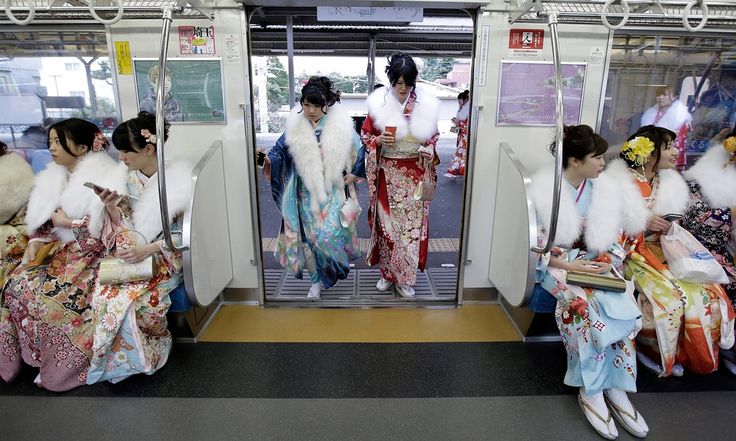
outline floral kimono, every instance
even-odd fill
[[[458,131],[457,135],[455,156],[447,172],[448,174],[456,176],[463,176],[465,172],[466,159],[468,143],[468,128],[469,102],[468,100],[457,113],[456,118],[456,123]]]
[[[289,274],[301,280],[303,269],[308,270],[312,284],[321,283],[324,288],[329,288],[348,276],[351,260],[357,259],[360,255],[355,225],[343,226],[340,221],[340,211],[346,199],[344,176],[347,172],[360,177],[365,177],[364,150],[361,142],[354,130],[352,120],[340,103],[330,107],[315,128],[301,111],[300,105],[295,107],[288,118],[286,131],[268,153],[272,172],[271,184],[273,197],[282,215],[282,223],[277,243],[276,258]]]
[[[624,221],[616,211],[621,205],[615,184],[603,174],[599,178],[586,180],[576,189],[563,179],[556,244],[569,244],[554,247],[550,253],[540,256],[537,266],[537,283],[557,300],[555,317],[568,357],[564,384],[585,389],[586,393],[593,394],[611,388],[632,392],[636,391],[636,364],[634,339],[640,314],[633,296],[633,285],[627,282],[628,290],[623,293],[578,286],[566,282],[567,271],[549,265],[551,256],[571,262],[577,259],[595,260],[609,263],[615,268],[621,268],[625,254],[618,240]],[[531,192],[542,228],[538,239],[541,247],[546,241],[551,211],[553,168],[543,168],[532,180]]]
[[[659,377],[671,376],[673,365],[679,364],[696,373],[706,374],[718,369],[718,346],[724,336],[721,332],[722,320],[733,329],[733,313],[722,288],[716,284],[705,284],[689,282],[675,278],[667,267],[657,234],[648,235],[640,234],[627,239],[626,275],[635,282],[638,293],[638,302],[643,318],[643,328],[637,337],[638,349],[652,359],[660,359],[663,370]],[[650,184],[639,172],[630,168],[629,179],[633,179],[652,213],[659,216],[684,213],[688,203],[689,194],[687,185],[675,170],[661,170]]]
[[[423,160],[417,150],[421,147],[431,147],[433,151],[439,136],[437,129],[439,101],[428,93],[417,88],[410,95],[404,104],[399,103],[390,92],[390,88],[379,88],[368,97],[368,115],[361,129],[362,138],[366,146],[366,168],[370,199],[368,220],[371,231],[371,238],[367,261],[369,265],[380,264],[382,278],[393,283],[412,286],[416,283],[417,269],[424,271],[427,262],[429,237],[429,212],[430,202],[413,199],[415,191],[427,172],[431,181],[436,181],[436,166],[439,162],[436,155],[432,161]],[[390,145],[376,146],[376,139],[386,126],[396,126],[396,142]]]
[[[19,155],[12,153],[7,153],[0,158],[0,290],[4,282],[4,276],[14,270],[21,261],[27,242],[27,236],[24,223],[25,211],[23,207],[27,204],[34,182],[34,174],[29,164]]]
[[[161,254],[153,254],[154,277],[149,280],[112,285],[97,283],[92,299],[93,320],[92,325],[94,335],[87,384],[108,380],[115,383],[137,373],[152,374],[165,365],[172,346],[172,337],[167,328],[166,315],[171,304],[169,293],[178,287],[183,281],[181,253],[170,250],[163,240],[158,193],[158,182],[155,174],[149,178],[139,171],[130,171],[128,177],[128,192],[133,197],[131,206],[125,203],[121,207],[121,221],[117,226],[109,223],[105,226],[116,239],[116,247],[134,244],[134,240],[139,239],[132,231],[140,233],[148,244],[157,241]],[[168,201],[170,213],[171,230],[176,243],[181,244],[182,214],[188,207],[192,191],[191,168],[187,163],[175,163],[167,166],[166,172]]]
[[[8,275],[2,294],[2,308],[0,312],[0,376],[9,383],[19,374],[23,362],[41,369],[38,382],[51,391],[65,391],[86,383],[90,352],[93,344],[92,315],[89,296],[92,292],[100,261],[106,254],[102,231],[104,207],[98,196],[82,184],[90,182],[125,194],[126,168],[102,152],[93,152],[80,159],[72,174],[65,167],[51,163],[38,176],[28,205],[26,220],[32,241],[57,242],[59,247],[48,263],[34,267],[20,266]],[[53,227],[50,218],[57,208],[62,208],[73,221],[72,229]]]

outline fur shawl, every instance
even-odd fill
[[[326,203],[334,185],[343,188],[343,171],[351,172],[354,159],[353,150],[353,122],[347,112],[341,104],[337,103],[329,108],[324,118],[326,118],[318,143],[314,128],[298,106],[293,108],[287,120],[285,138],[289,153],[294,162],[297,173],[311,195],[312,211],[319,212],[319,204]]]
[[[415,88],[416,99],[409,119],[404,117],[403,106],[390,94],[390,87],[382,87],[371,93],[367,99],[368,113],[375,127],[383,131],[386,125],[393,125],[397,127],[396,138],[405,138],[410,134],[421,142],[425,142],[437,133],[437,127],[439,116],[439,100],[429,93],[419,88]]]
[[[676,133],[677,133],[683,125],[690,122],[692,118],[686,106],[678,99],[673,101],[669,108],[667,110],[662,116],[659,121],[655,123],[656,116],[658,112],[658,105],[654,105],[645,111],[641,118],[641,126],[648,125],[653,125],[666,128]]]
[[[686,179],[693,180],[700,185],[702,195],[711,207],[715,208],[736,207],[736,166],[732,164],[725,167],[724,166],[729,160],[729,153],[724,150],[723,145],[719,143],[711,147],[685,174]]]
[[[133,225],[135,230],[143,234],[149,244],[162,233],[162,228],[159,199],[159,188],[157,175],[153,175],[143,192],[133,206]],[[173,223],[174,217],[189,210],[189,206],[193,190],[192,169],[191,164],[176,161],[166,166],[167,197],[169,216],[169,222]],[[129,173],[136,173],[134,170]]]
[[[62,208],[71,219],[77,220],[89,216],[89,232],[96,237],[101,233],[104,213],[104,205],[94,191],[82,185],[87,181],[123,194],[127,194],[126,180],[127,176],[127,169],[123,163],[117,162],[104,152],[91,152],[80,159],[73,173],[69,174],[67,168],[52,162],[36,176],[35,185],[31,193],[26,216],[26,223],[31,234],[49,220],[57,208]],[[74,239],[69,230],[55,228],[54,230],[62,241],[67,242]]]
[[[584,239],[588,250],[597,253],[606,251],[610,246],[618,241],[622,230],[629,234],[637,234],[644,230],[646,219],[625,218],[626,199],[622,195],[621,185],[607,173],[602,173],[598,178],[588,181],[593,184],[591,205],[586,220],[579,216],[573,199],[567,190],[561,191],[561,196],[557,232],[554,244],[561,246],[570,246],[580,237],[585,220]],[[554,176],[554,165],[546,165],[533,176],[530,188],[530,195],[544,228],[548,231],[551,217]],[[643,200],[640,198],[633,203],[643,205]],[[626,181],[632,185],[630,178]]]
[[[28,201],[33,186],[34,178],[33,172],[29,164],[19,155],[12,153],[8,153],[0,157],[0,224],[4,224],[14,216]]]

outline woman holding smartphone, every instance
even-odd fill
[[[682,215],[687,210],[690,194],[687,184],[676,170],[677,151],[674,147],[676,134],[668,129],[648,125],[641,128],[624,143],[618,160],[609,165],[608,172],[619,182],[634,181],[639,193],[627,197],[647,205],[647,229],[649,233],[628,237],[627,244],[626,275],[634,281],[639,294],[637,299],[643,318],[643,327],[637,338],[638,357],[646,368],[662,377],[671,375],[682,376],[685,368],[699,374],[706,374],[718,369],[718,347],[733,338],[733,331],[721,333],[721,326],[733,328],[733,310],[721,285],[696,283],[675,278],[669,270],[661,249],[660,236],[669,232],[672,223],[664,218],[668,215]]]
[[[439,135],[437,127],[439,102],[434,96],[416,87],[418,72],[413,59],[405,53],[397,53],[392,55],[385,69],[391,85],[375,90],[367,99],[368,115],[360,131],[366,147],[366,168],[369,184],[370,204],[368,214],[371,238],[367,259],[369,265],[380,264],[381,276],[376,286],[378,291],[388,291],[394,284],[398,295],[407,298],[413,297],[418,270],[425,270],[428,255],[429,233],[429,200],[422,200],[415,197],[420,183],[428,179],[434,184],[436,177],[435,166],[440,162],[434,152]]]
[[[49,130],[48,143],[53,161],[38,175],[30,197],[25,218],[30,237],[21,265],[10,274],[2,292],[2,309],[0,313],[0,376],[7,382],[14,380],[21,370],[23,362],[41,370],[35,381],[38,385],[53,391],[65,391],[86,383],[93,341],[92,312],[89,296],[93,290],[101,259],[107,255],[103,230],[105,207],[95,193],[84,186],[84,182],[92,182],[125,194],[127,173],[124,165],[115,161],[105,152],[107,140],[92,122],[73,118],[52,125]],[[47,262],[43,257],[53,248],[57,249]]]

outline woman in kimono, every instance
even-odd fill
[[[376,286],[378,291],[388,291],[394,284],[399,295],[406,298],[413,298],[418,269],[424,271],[427,261],[429,237],[429,211],[430,201],[417,200],[414,196],[420,182],[428,175],[432,182],[436,182],[435,165],[439,162],[435,153],[435,146],[439,135],[437,128],[439,101],[426,91],[416,88],[417,68],[412,58],[404,53],[397,53],[391,56],[386,72],[391,86],[375,90],[367,99],[368,114],[361,131],[366,150],[366,168],[369,184],[370,204],[368,214],[371,238],[367,259],[369,265],[380,264],[381,276]]]
[[[20,371],[23,362],[41,369],[35,383],[52,391],[65,391],[86,383],[93,340],[91,297],[101,258],[107,255],[102,234],[105,207],[95,193],[83,185],[89,182],[124,193],[127,173],[124,165],[113,160],[105,151],[107,140],[93,123],[74,118],[51,125],[49,132],[49,149],[53,160],[37,177],[27,208],[26,221],[30,237],[20,266],[10,273],[2,292],[2,309],[0,313],[0,376],[7,382],[14,380]],[[43,258],[54,245],[56,249],[47,264]]]
[[[603,438],[614,439],[619,435],[611,415],[628,431],[638,437],[645,437],[649,430],[645,421],[628,399],[627,392],[636,392],[636,350],[633,339],[637,331],[640,314],[633,296],[633,284],[627,283],[627,292],[613,292],[566,283],[569,271],[597,274],[619,273],[625,254],[619,242],[623,230],[634,232],[644,229],[644,220],[636,224],[624,216],[620,185],[605,174],[603,156],[608,147],[608,143],[587,125],[565,127],[562,156],[564,169],[557,232],[552,252],[540,256],[537,267],[537,281],[546,292],[556,298],[555,318],[568,356],[565,384],[579,388],[578,401],[588,422]],[[540,244],[546,243],[552,209],[554,167],[550,165],[543,168],[533,176],[530,191],[542,227],[539,239]],[[552,144],[553,154],[558,154]],[[539,289],[535,295],[543,295]]]
[[[470,102],[470,92],[467,89],[458,95],[458,103],[459,107],[456,116],[451,120],[457,129],[457,136],[455,156],[448,170],[445,174],[446,177],[460,177],[464,176],[465,167],[468,142],[468,122]]]
[[[115,249],[115,255],[134,265],[153,255],[153,279],[116,284],[106,284],[99,280],[92,298],[94,339],[87,384],[108,380],[115,383],[137,373],[153,374],[165,364],[172,346],[172,337],[167,328],[166,315],[171,304],[169,293],[183,283],[181,252],[170,250],[163,239],[157,178],[158,166],[156,150],[157,135],[155,115],[142,111],[137,117],[122,123],[114,130],[112,139],[121,159],[128,167],[127,198],[122,198],[114,191],[104,190],[98,194],[105,204],[109,215],[104,229]],[[172,162],[166,165],[167,194],[170,228],[177,244],[181,242],[182,219],[191,199],[192,187],[191,166],[184,162]],[[168,123],[165,123],[164,140],[168,139]]]
[[[341,222],[341,210],[346,203],[346,186],[354,185],[356,178],[365,176],[364,151],[360,139],[355,132],[352,120],[340,102],[339,92],[335,90],[332,81],[325,77],[312,77],[301,90],[300,106],[295,106],[287,120],[286,130],[269,152],[264,168],[264,174],[271,183],[273,197],[282,215],[282,223],[275,255],[280,264],[294,277],[301,279],[303,270],[307,269],[312,284],[307,298],[319,299],[322,289],[328,289],[349,275],[350,261],[360,256],[354,219],[350,222]]]
[[[627,181],[635,183],[639,191],[625,194],[629,206],[639,206],[643,201],[648,209],[645,215],[648,233],[629,237],[627,243],[626,273],[635,283],[638,293],[638,302],[643,318],[643,327],[637,338],[638,357],[645,367],[662,377],[671,375],[682,376],[685,368],[704,375],[718,368],[718,345],[726,343],[720,329],[721,325],[733,328],[732,309],[723,290],[719,285],[695,283],[675,278],[668,268],[659,241],[660,235],[669,232],[672,223],[664,218],[684,214],[690,200],[686,182],[675,169],[677,152],[674,147],[675,133],[667,129],[649,125],[641,128],[622,146],[621,159],[613,162],[609,167],[609,173],[620,182]]]
[[[27,241],[22,210],[26,205],[33,187],[34,175],[30,166],[21,156],[7,151],[7,145],[0,141],[0,276],[0,290],[3,284],[4,276],[14,270],[20,262],[24,252]]]
[[[730,300],[732,307],[736,309],[736,268],[734,264],[734,237],[733,207],[736,207],[736,129],[726,136],[724,141],[711,147],[685,175],[690,192],[690,205],[680,224],[703,244],[723,267],[729,279],[729,283],[723,286]],[[729,345],[726,338],[720,352],[723,357],[723,361],[728,370],[736,375],[736,351],[724,347]],[[728,333],[729,329],[723,329],[722,333]]]

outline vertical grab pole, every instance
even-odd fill
[[[156,111],[156,140],[158,168],[157,174],[158,178],[159,192],[160,212],[165,243],[170,250],[175,251],[186,251],[188,247],[178,247],[174,244],[170,228],[165,173],[164,135],[165,131],[164,125],[165,119],[164,111],[166,67],[169,40],[170,28],[172,21],[172,16],[173,12],[172,7],[167,6],[163,8],[163,25],[161,37],[161,50],[159,60],[159,72],[157,88]]]
[[[553,13],[548,16],[548,24],[550,31],[555,72],[556,121],[556,134],[555,141],[556,145],[555,156],[555,174],[553,192],[552,210],[547,242],[543,249],[532,245],[531,250],[538,253],[544,254],[550,251],[554,243],[558,222],[563,165],[563,142],[564,128],[562,74],[562,70],[559,49],[558,22],[556,13]]]

